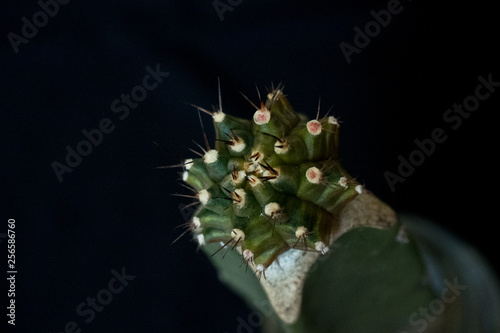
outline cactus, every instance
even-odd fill
[[[260,277],[280,254],[292,248],[307,251],[327,252],[331,237],[340,230],[339,211],[362,191],[362,187],[338,163],[338,144],[339,122],[332,116],[308,121],[293,110],[279,86],[269,93],[266,100],[256,109],[251,122],[224,113],[220,110],[212,113],[216,136],[215,148],[211,148],[207,142],[199,158],[186,160],[183,180],[197,192],[196,196],[201,206],[193,217],[192,230],[200,245],[223,242],[221,250],[225,248],[238,249],[246,263],[256,267]]]
[[[340,231],[339,213],[345,205],[362,192],[362,187],[341,166],[338,160],[338,145],[339,123],[334,116],[319,118],[319,109],[317,119],[309,120],[295,112],[279,86],[268,93],[266,102],[260,102],[260,108],[252,103],[255,109],[252,122],[223,113],[221,109],[212,113],[197,107],[213,117],[216,136],[215,148],[211,148],[207,141],[199,158],[186,160],[183,180],[197,192],[196,196],[201,206],[194,216],[191,228],[200,246],[209,243],[222,243],[221,249],[237,249],[241,254],[245,263],[255,267],[258,277],[265,276],[265,271],[279,255],[290,249],[326,253],[332,237]]]
[[[425,283],[426,268],[422,254],[394,211],[375,197],[343,169],[339,161],[339,123],[335,117],[327,114],[321,117],[319,107],[315,119],[309,119],[294,110],[283,92],[282,85],[268,91],[266,100],[255,104],[245,97],[254,108],[252,120],[238,118],[222,111],[219,89],[219,108],[211,112],[196,105],[197,110],[212,116],[215,132],[215,142],[211,147],[202,125],[205,146],[195,143],[201,151],[191,150],[197,157],[184,160],[182,178],[194,195],[178,194],[195,200],[189,206],[199,205],[190,221],[185,226],[199,245],[210,257],[226,282],[252,305],[256,301],[269,300],[276,316],[268,318],[280,323],[274,331],[303,332],[351,332],[361,329],[365,332],[401,330],[409,326],[408,316],[415,310],[429,304],[437,294],[430,282]],[[452,331],[444,315],[432,324],[433,332]],[[326,295],[326,301],[308,298],[308,294],[318,297],[327,291],[340,299],[336,305]],[[372,309],[360,325],[354,318],[365,318],[355,310],[368,308]],[[315,308],[315,304],[326,304],[326,316]],[[311,282],[323,285],[320,289],[311,287]],[[378,300],[380,296],[389,295],[385,301]],[[360,282],[360,276],[364,287],[351,282]],[[255,274],[246,274],[249,267]],[[350,300],[341,299],[348,293]],[[376,295],[369,296],[373,290],[377,291]],[[337,318],[335,323],[330,323],[331,318]],[[324,271],[319,278],[317,271]],[[373,302],[382,304],[378,308]]]

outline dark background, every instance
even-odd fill
[[[1,134],[1,233],[7,233],[7,218],[16,219],[16,327],[18,332],[62,332],[68,321],[75,321],[83,332],[237,332],[237,317],[246,318],[251,311],[217,280],[216,272],[188,236],[171,246],[180,231],[172,229],[185,221],[178,207],[187,201],[169,194],[183,192],[176,169],[156,170],[156,166],[179,163],[181,158],[193,155],[186,148],[196,148],[189,140],[203,141],[197,114],[186,102],[209,108],[217,103],[217,81],[220,77],[224,112],[250,118],[254,109],[240,96],[240,90],[257,102],[256,84],[263,93],[268,86],[282,82],[294,108],[314,118],[320,95],[323,113],[333,105],[332,114],[341,119],[341,157],[347,170],[368,188],[399,211],[412,211],[437,223],[479,250],[492,264],[496,265],[498,235],[493,227],[499,222],[495,210],[498,140],[497,134],[499,90],[491,95],[456,131],[443,121],[443,112],[474,92],[479,74],[499,82],[498,19],[493,5],[478,2],[441,4],[402,0],[403,10],[348,63],[338,45],[342,42],[353,44],[355,29],[373,20],[370,11],[386,9],[388,1],[337,1],[333,3],[314,1],[242,1],[220,19],[211,1],[70,1],[15,52],[7,36],[12,32],[20,36],[24,17],[30,21],[41,6],[35,0],[0,4]],[[449,137],[392,193],[383,175],[387,170],[397,172],[399,155],[408,156],[416,147],[413,141],[430,137],[432,129],[442,127]],[[64,162],[67,144],[73,148],[84,138],[82,131],[96,129],[102,118],[110,118],[115,127],[60,183],[51,166],[52,161]],[[76,306],[108,286],[113,270],[123,269],[135,278],[88,324],[76,312]],[[110,109],[113,101],[142,83],[148,65],[171,74],[122,120]],[[152,141],[161,142],[171,153],[158,148]],[[2,253],[6,253],[6,238],[0,238]],[[210,117],[203,115],[206,127],[210,129]],[[6,257],[1,259],[4,273]]]

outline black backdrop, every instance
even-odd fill
[[[333,105],[332,113],[341,120],[342,161],[349,172],[397,210],[415,212],[430,219],[473,246],[496,265],[495,201],[497,197],[496,176],[498,92],[492,92],[462,124],[443,120],[446,110],[474,95],[479,75],[499,82],[498,21],[493,6],[477,3],[430,4],[422,1],[356,1],[218,1],[220,17],[212,1],[148,1],[60,2],[57,12],[53,1],[33,0],[0,4],[1,28],[0,56],[1,82],[2,187],[0,237],[2,273],[6,275],[8,218],[16,220],[16,329],[20,332],[62,332],[71,320],[84,332],[237,332],[238,317],[246,318],[251,311],[217,280],[216,272],[188,237],[170,246],[180,231],[172,229],[185,221],[178,207],[188,201],[169,195],[184,190],[178,184],[178,169],[156,170],[155,166],[179,163],[181,157],[190,155],[191,139],[202,141],[198,114],[186,102],[209,108],[218,104],[216,80],[220,79],[224,112],[250,117],[254,109],[239,95],[240,90],[256,101],[255,84],[264,92],[266,87],[282,82],[295,109],[314,117],[320,95],[323,113]],[[442,128],[448,138],[392,191],[383,174],[397,171],[400,155],[407,158],[416,148],[414,141],[428,139],[435,128]],[[388,4],[396,12],[385,27],[368,24],[372,37],[351,54],[349,64],[339,45],[355,45],[355,27],[362,29]],[[93,133],[97,143],[81,161],[73,159],[72,173],[62,171],[62,183],[53,168],[54,161],[66,165],[67,146],[74,150],[84,138],[83,130]],[[86,301],[97,296],[107,304],[92,316]],[[2,325],[7,321],[7,285],[2,291]],[[150,70],[166,73],[143,82]],[[139,102],[120,100],[122,96],[133,94]],[[94,134],[100,123],[110,133]],[[114,275],[126,274],[123,288]],[[171,153],[158,148],[152,141],[161,142]],[[50,14],[39,14],[43,6]],[[210,117],[203,116],[208,129]]]

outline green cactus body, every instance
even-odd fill
[[[338,228],[338,214],[344,206],[361,192],[362,187],[345,172],[338,162],[338,142],[339,124],[333,116],[306,121],[303,116],[294,111],[283,92],[278,88],[269,93],[265,102],[255,111],[252,120],[241,119],[219,111],[212,113],[216,137],[215,148],[206,150],[201,157],[185,160],[183,180],[195,190],[200,205],[192,219],[190,228],[200,245],[221,242],[221,248],[237,249],[247,264],[255,265],[257,272],[261,273],[282,253],[292,248],[326,253],[332,236]]]

